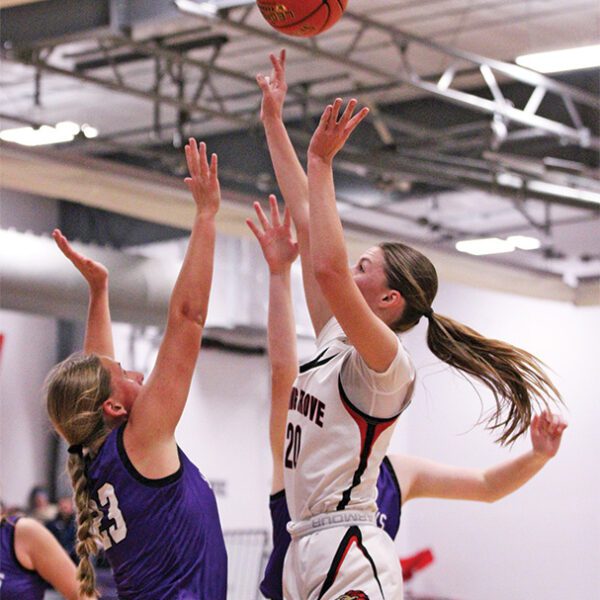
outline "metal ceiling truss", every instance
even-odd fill
[[[175,4],[183,11],[237,30],[274,41],[294,48],[353,70],[397,85],[406,84],[448,101],[476,111],[486,113],[523,126],[543,131],[585,148],[600,149],[600,138],[593,136],[588,128],[583,125],[578,105],[587,106],[600,111],[600,101],[594,95],[551,79],[545,76],[521,67],[455,49],[403,31],[397,28],[349,11],[344,14],[345,21],[354,21],[357,26],[344,50],[335,53],[325,49],[318,37],[301,41],[249,25],[247,21],[254,8],[249,6],[217,12],[213,17],[208,17],[200,4],[189,0],[175,0]],[[397,72],[389,72],[371,64],[364,63],[355,57],[362,51],[359,42],[367,32],[372,33],[376,31],[387,38],[400,51],[401,61]],[[447,67],[437,82],[432,82],[418,74],[411,65],[408,54],[412,47],[424,48],[438,54]],[[493,98],[489,100],[481,96],[450,88],[465,65],[478,69]],[[514,107],[503,95],[495,73],[500,74],[505,82],[519,82],[533,87],[529,100],[523,108]],[[549,94],[558,96],[567,110],[571,122],[565,123],[539,115],[538,111],[544,97]],[[355,93],[361,94],[361,85],[355,87]]]
[[[493,159],[456,158],[457,151],[496,149],[505,141],[519,137],[551,136],[584,148],[600,149],[600,140],[585,127],[578,106],[599,110],[600,102],[593,95],[520,67],[453,49],[402,31],[396,28],[347,11],[344,19],[355,24],[345,48],[334,53],[324,48],[318,37],[300,41],[247,23],[256,3],[219,10],[207,17],[206,3],[175,0],[178,9],[202,18],[208,27],[191,32],[140,40],[128,35],[137,21],[151,14],[172,14],[173,3],[160,0],[149,5],[133,0],[105,0],[92,5],[98,14],[85,20],[96,34],[96,47],[78,55],[71,69],[51,59],[61,40],[72,39],[71,21],[61,31],[59,23],[52,30],[52,40],[46,43],[39,34],[17,46],[12,44],[15,58],[36,68],[38,87],[34,98],[39,99],[39,74],[43,72],[63,75],[153,102],[153,132],[158,136],[162,130],[161,105],[177,108],[177,119],[174,125],[177,145],[181,143],[186,125],[194,123],[198,119],[217,119],[238,128],[255,127],[260,96],[253,75],[220,66],[218,62],[228,38],[213,31],[229,28],[294,48],[357,73],[364,73],[382,80],[379,84],[351,85],[347,93],[355,95],[372,108],[371,121],[381,140],[381,147],[358,151],[348,146],[341,159],[355,171],[362,165],[369,167],[366,174],[404,175],[408,178],[441,186],[469,186],[518,198],[530,197],[600,210],[600,192],[595,176],[573,179],[568,183],[582,194],[562,197],[559,187],[549,187],[545,171],[536,174],[517,172],[515,165]],[[467,108],[492,115],[492,119],[446,128],[442,131],[386,114],[371,97],[377,90],[395,87],[404,84]],[[390,72],[357,59],[363,37],[376,32],[399,50],[398,71]],[[409,55],[415,46],[438,53],[447,67],[436,80],[418,75],[411,65]],[[298,104],[310,115],[310,104],[320,111],[326,97],[312,93],[322,80],[290,85],[291,104]],[[498,81],[498,75],[506,82],[518,82],[532,87],[531,95],[523,108],[516,108],[503,94]],[[461,73],[480,73],[492,99],[450,87],[459,81]],[[134,84],[126,66],[134,60],[153,60],[153,83],[145,87]],[[538,114],[542,101],[548,94],[558,97],[565,107],[569,122],[560,122]],[[221,81],[229,79],[247,86],[247,91],[227,95]],[[191,58],[186,52],[197,47],[212,48],[208,59]],[[56,0],[29,6],[44,15],[58,6]],[[293,137],[302,144],[306,143],[306,134],[296,130]],[[77,34],[89,39],[90,33],[78,28]],[[18,19],[7,29],[18,31]],[[226,0],[215,4],[218,8],[232,3]],[[508,130],[515,123],[519,129]]]

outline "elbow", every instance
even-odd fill
[[[179,305],[172,307],[170,311],[170,320],[177,323],[188,324],[190,323],[198,327],[202,330],[204,329],[206,318],[206,310],[188,301],[184,301]]]
[[[338,264],[324,257],[317,260],[313,259],[313,273],[316,281],[321,288],[337,287],[339,281],[348,270],[347,264]]]

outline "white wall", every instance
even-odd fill
[[[565,304],[533,300],[445,284],[434,304],[436,311],[458,319],[486,334],[522,346],[543,359],[555,372],[554,380],[562,393],[567,407],[564,412],[570,424],[559,453],[530,484],[509,497],[491,505],[451,501],[417,500],[405,506],[401,536],[397,544],[402,557],[429,546],[436,556],[434,565],[416,576],[411,591],[442,595],[462,600],[548,600],[592,598],[600,587],[600,521],[597,510],[600,503],[600,472],[597,463],[600,452],[597,424],[600,418],[600,377],[598,358],[600,354],[600,308],[576,308]],[[412,405],[402,417],[392,444],[392,450],[420,455],[451,464],[484,467],[528,449],[529,439],[521,440],[510,450],[493,445],[491,436],[480,426],[470,430],[480,415],[480,402],[470,385],[438,363],[426,348],[424,326],[420,325],[404,339],[419,369],[419,381]],[[490,408],[490,395],[483,390],[484,406]]]
[[[600,352],[600,310],[542,301],[445,284],[435,302],[435,309],[465,322],[484,333],[518,344],[538,355],[556,371],[556,382],[564,396],[570,423],[560,453],[532,483],[510,497],[492,505],[436,501],[415,501],[405,507],[398,547],[401,556],[430,546],[436,557],[435,564],[415,578],[413,590],[465,600],[547,600],[593,598],[600,586],[600,525],[597,508],[600,504],[599,470],[596,463],[600,449],[596,426],[600,419],[598,356]],[[188,404],[177,432],[179,444],[215,485],[224,528],[260,527],[268,524],[267,502],[271,470],[267,431],[268,407],[268,373],[265,357],[232,354],[203,348]],[[31,486],[39,482],[45,473],[46,419],[38,391],[55,354],[55,321],[0,311],[0,329],[9,335],[0,367],[1,448],[0,461],[3,497],[10,503],[23,503]],[[511,451],[497,447],[482,427],[473,427],[480,414],[480,402],[470,385],[436,362],[426,349],[423,324],[404,339],[420,371],[414,402],[402,418],[391,446],[393,451],[408,452],[459,465],[486,466],[526,449],[528,441],[519,442]],[[18,225],[38,232],[50,230],[54,223],[53,205],[15,196],[7,213],[4,194],[0,212],[2,226]],[[133,368],[153,363],[152,348],[139,347],[132,365],[129,361],[129,327],[117,327],[119,353],[125,364]],[[262,265],[245,265],[245,273],[260,272]],[[225,280],[214,288],[225,295]],[[265,296],[254,300],[264,309]],[[489,406],[489,395],[483,391],[484,403]],[[158,332],[145,331],[149,339]]]
[[[30,489],[37,484],[47,484],[48,461],[46,456],[49,432],[41,397],[40,388],[46,374],[55,361],[56,343],[56,321],[52,319],[8,311],[0,310],[0,333],[5,334],[4,346],[0,360],[0,496],[7,505],[25,505]],[[56,225],[57,211],[55,202],[41,200],[25,194],[3,190],[0,199],[0,227],[5,228],[13,227],[21,231],[29,230],[38,234],[50,232]],[[2,292],[2,284],[0,276],[0,295]]]

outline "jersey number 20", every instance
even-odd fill
[[[301,445],[301,428],[298,424],[294,427],[293,423],[288,423],[286,434],[286,439],[288,440],[285,458],[285,467],[292,469],[296,468]]]

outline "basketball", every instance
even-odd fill
[[[331,28],[340,18],[346,8],[348,0],[257,0],[258,7],[266,21],[276,30],[287,35],[302,37],[311,37],[319,34]]]

